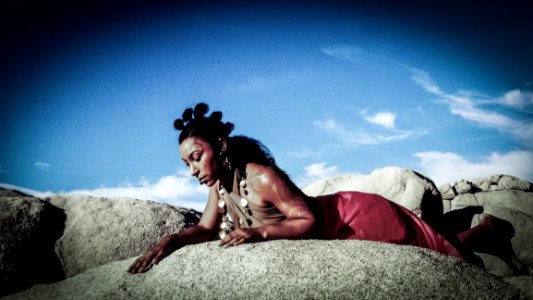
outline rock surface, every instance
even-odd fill
[[[76,196],[62,197],[52,197],[48,201],[52,204],[65,210],[67,217],[63,236],[58,241],[56,245],[56,251],[62,263],[67,278],[97,266],[135,256],[141,255],[153,244],[169,233],[178,232],[198,222],[200,214],[193,210],[175,207],[151,201],[124,199],[116,199],[96,198],[88,196]]]
[[[512,176],[504,175],[494,175],[488,177],[478,178],[471,181],[461,180],[453,184],[445,184],[439,187],[443,200],[444,212],[470,206],[483,206],[484,212],[511,222],[515,230],[515,235],[512,239],[513,247],[518,258],[527,268],[530,275],[514,276],[512,270],[498,258],[484,254],[479,254],[485,263],[487,271],[520,288],[529,297],[533,299],[533,257],[533,248],[531,241],[533,234],[533,184]],[[478,225],[481,216],[477,215],[473,218],[471,227]]]
[[[518,290],[477,268],[462,261],[422,248],[364,241],[330,241],[308,240],[292,241],[281,240],[264,243],[251,244],[228,248],[221,248],[214,242],[185,247],[172,254],[145,274],[131,275],[125,271],[134,259],[116,262],[92,269],[79,275],[51,285],[38,285],[8,299],[212,299],[314,299],[318,298],[353,299],[474,299],[510,299],[519,297]]]
[[[370,175],[354,175],[338,176],[329,178],[312,183],[303,188],[304,193],[311,196],[330,194],[340,191],[357,191],[378,194],[405,207],[417,215],[426,220],[433,216],[442,214],[442,204],[440,192],[432,181],[424,176],[411,170],[395,167],[388,167],[374,170]]]
[[[65,215],[62,210],[42,200],[11,190],[0,189],[0,297],[4,295],[25,289],[39,282],[50,282],[63,279],[64,275],[58,258],[54,252],[54,245],[57,239],[61,236],[64,224]]]
[[[37,282],[49,282],[63,278],[65,272],[68,279],[48,285],[38,285],[12,297],[17,299],[56,298],[245,298],[486,298],[502,299],[515,298],[517,292],[500,279],[463,262],[420,248],[362,241],[275,241],[223,249],[215,242],[186,247],[174,253],[146,274],[132,276],[125,271],[134,259],[165,234],[178,231],[198,221],[199,213],[149,201],[95,198],[85,196],[51,197],[45,201],[12,191],[0,190],[0,216],[2,253],[0,257],[0,296],[25,288]],[[531,183],[509,176],[498,175],[443,185],[438,191],[432,181],[412,171],[396,168],[383,168],[365,176],[342,176],[314,183],[303,190],[310,195],[332,193],[342,190],[355,190],[379,194],[400,204],[419,214],[436,214],[470,205],[482,205],[486,212],[510,221],[517,230],[512,242],[519,258],[533,272],[533,247],[528,243],[533,235],[533,189]],[[514,276],[509,268],[496,257],[482,255],[488,270],[522,291],[533,300],[533,279],[532,275]],[[17,290],[4,289],[17,285]]]

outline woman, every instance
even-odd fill
[[[344,192],[318,197],[307,197],[276,164],[266,148],[258,141],[242,136],[230,136],[234,126],[228,122],[222,122],[222,112],[214,112],[207,118],[208,106],[200,102],[194,109],[186,109],[181,119],[177,119],[173,125],[180,131],[179,144],[181,158],[189,168],[191,175],[210,188],[206,207],[199,223],[178,233],[167,235],[133,263],[128,271],[132,273],[144,272],[174,251],[186,245],[220,239],[220,246],[235,246],[246,243],[278,239],[297,239],[308,238],[331,239],[359,239],[420,246],[448,255],[458,257],[481,266],[482,262],[472,251],[496,254],[515,269],[521,268],[509,244],[514,232],[511,223],[489,216],[477,227],[470,229],[470,223],[445,233],[446,239],[408,210],[378,195],[354,192]],[[473,213],[478,213],[477,209],[470,209],[454,214],[471,217]],[[506,243],[505,247],[494,247]]]

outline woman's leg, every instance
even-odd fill
[[[512,246],[511,239],[514,235],[514,228],[511,223],[488,214],[484,214],[479,225],[461,232],[457,234],[458,240],[467,248],[473,252],[485,253],[496,256],[503,260],[508,265],[509,265],[515,274],[521,274],[527,271],[517,258]]]

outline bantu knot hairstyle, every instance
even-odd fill
[[[181,119],[176,119],[174,122],[174,129],[181,131],[179,138],[179,143],[180,143],[187,138],[193,136],[202,138],[213,145],[221,138],[228,138],[234,127],[233,123],[227,122],[222,122],[222,112],[218,111],[212,112],[207,118],[206,115],[209,111],[208,105],[204,103],[199,103],[193,108],[187,108],[183,113]]]

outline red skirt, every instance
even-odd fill
[[[335,194],[313,198],[313,204],[320,230],[319,237],[326,239],[351,239],[375,241],[423,247],[451,256],[462,258],[458,251],[445,239],[422,220],[407,209],[379,195],[357,192],[340,192]]]

